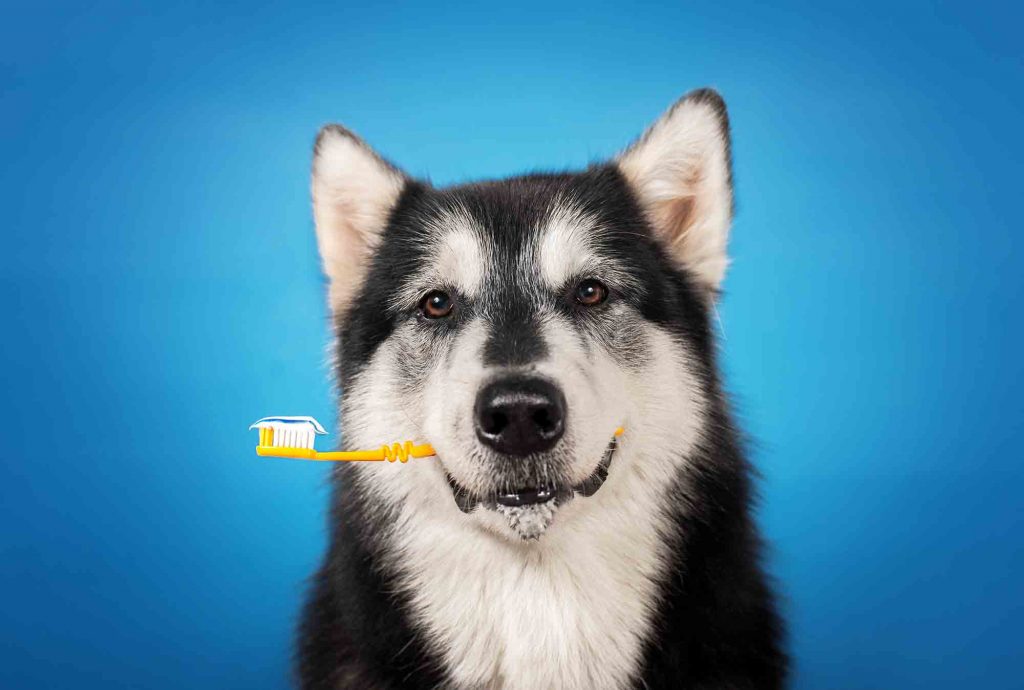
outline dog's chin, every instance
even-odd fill
[[[460,485],[450,474],[446,472],[447,480],[456,504],[463,513],[469,514],[475,510],[490,511],[504,518],[511,533],[523,540],[534,540],[540,538],[552,523],[558,509],[573,500],[593,496],[605,483],[617,446],[617,439],[613,437],[594,471],[587,478],[575,485],[557,485],[551,484],[523,487],[511,492],[497,492],[485,495],[475,494]]]

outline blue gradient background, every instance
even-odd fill
[[[269,413],[309,413],[333,421],[325,348],[328,333],[307,194],[311,139],[324,121],[343,121],[412,173],[443,183],[543,168],[578,167],[616,152],[682,92],[704,84],[720,88],[731,108],[739,208],[721,317],[726,372],[763,473],[761,522],[772,544],[770,566],[786,596],[798,688],[1021,688],[1024,585],[1021,296],[1024,291],[1020,198],[1024,98],[1019,9],[975,3],[951,6],[852,3],[844,8],[743,3],[727,7],[506,5],[499,8],[341,5],[278,6],[4,5],[0,22],[0,295],[3,307],[0,469],[0,687],[275,688],[288,684],[290,643],[305,579],[325,544],[325,468],[310,464],[256,460],[248,423]]]

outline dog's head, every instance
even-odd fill
[[[732,209],[728,122],[723,102],[713,91],[696,91],[681,100],[615,160],[575,174],[541,174],[441,189],[410,179],[346,129],[328,125],[317,138],[313,171],[313,197],[319,247],[330,283],[329,298],[337,329],[343,429],[346,446],[371,448],[406,439],[433,444],[438,457],[401,466],[376,463],[359,468],[359,481],[373,488],[373,500],[473,521],[511,539],[540,537],[563,507],[599,501],[602,493],[642,491],[642,483],[668,477],[698,437],[709,391],[711,352],[708,316],[727,263],[725,250]]]

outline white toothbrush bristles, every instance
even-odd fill
[[[282,448],[292,448],[314,450],[316,434],[327,434],[323,427],[312,417],[266,417],[251,425],[249,429],[261,429],[261,443],[265,440],[269,441],[266,446]],[[270,436],[269,440],[264,438],[262,430],[267,430]]]

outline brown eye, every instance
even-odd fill
[[[588,307],[598,305],[602,303],[607,299],[608,293],[607,287],[602,283],[595,279],[586,279],[579,283],[576,288],[574,293],[576,301],[581,304]]]
[[[421,300],[419,306],[421,312],[426,318],[433,319],[439,319],[448,316],[451,312],[455,303],[448,294],[442,291],[435,290],[426,294]]]

